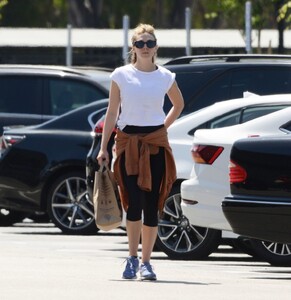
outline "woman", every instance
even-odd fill
[[[167,136],[167,129],[176,119],[180,114],[184,106],[183,98],[175,80],[175,75],[165,68],[155,64],[155,58],[158,48],[153,26],[146,24],[140,24],[135,28],[132,38],[131,63],[115,69],[111,76],[112,81],[110,90],[109,103],[106,115],[100,151],[97,157],[98,164],[109,163],[109,155],[107,151],[107,144],[117,121],[116,148],[117,157],[114,166],[114,173],[120,188],[121,201],[127,214],[126,224],[129,248],[129,254],[123,275],[124,279],[134,279],[139,269],[142,280],[157,280],[150,263],[151,254],[157,237],[158,213],[162,211],[165,200],[176,177],[176,169]],[[167,94],[173,106],[166,116],[163,110],[164,98]],[[138,248],[142,234],[142,249],[141,264],[139,267]]]

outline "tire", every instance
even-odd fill
[[[93,204],[88,195],[86,185],[85,174],[82,172],[74,171],[61,175],[63,176],[58,177],[52,185],[48,193],[47,204],[48,213],[52,222],[64,233],[74,235],[81,235],[96,234],[98,230],[95,224]]]
[[[263,241],[254,239],[250,239],[249,242],[253,250],[256,254],[256,256],[262,260],[267,262],[274,266],[291,266],[291,244],[285,244],[266,241]]]
[[[158,234],[156,242],[156,246],[167,255],[170,259],[181,260],[197,260],[206,258],[218,248],[221,240],[221,231],[191,225],[187,217],[183,215],[181,207],[180,184],[174,186],[168,199],[166,200],[164,209],[158,225]]]
[[[22,222],[22,220],[29,214],[23,212],[10,210],[8,209],[0,208],[0,226],[11,226],[15,223]]]

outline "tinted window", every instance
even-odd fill
[[[249,91],[261,95],[274,94],[279,93],[277,94],[287,93],[291,92],[291,72],[285,68],[272,67],[272,68],[261,67],[259,68],[253,68],[237,70],[233,71],[232,81],[231,98],[235,98],[242,97],[244,91]]]
[[[51,107],[51,114],[56,115],[60,115],[71,110],[82,106],[92,102],[96,100],[105,98],[106,96],[103,92],[96,87],[86,82],[82,82],[74,80],[68,79],[49,79],[49,91]]]
[[[284,128],[285,130],[290,132],[291,135],[291,121],[287,123],[282,126],[283,130]]]
[[[199,129],[208,128],[220,128],[240,124],[268,114],[287,107],[291,104],[284,104],[280,105],[255,106],[244,108],[230,112],[204,123],[188,132],[189,135],[194,135],[195,131]]]
[[[41,114],[42,100],[41,93],[42,95],[42,79],[34,77],[22,76],[0,76],[0,112],[12,113],[33,114]]]
[[[209,127],[207,128],[219,128],[234,125],[239,124],[240,122],[241,111],[240,110],[238,111],[232,112],[225,115],[209,122]]]
[[[287,107],[291,105],[287,104],[283,105],[261,106],[244,108],[240,110],[226,114],[223,116],[209,122],[209,128],[219,128],[227,126],[230,126],[243,123],[268,114]]]
[[[230,99],[231,76],[231,72],[227,72],[217,77],[208,82],[206,86],[202,89],[200,89],[198,94],[187,104],[186,103],[185,111],[190,112],[195,111],[203,107],[205,107],[219,101]]]
[[[189,111],[193,112],[186,107],[189,106],[189,101],[191,101],[192,97],[197,91],[201,89],[201,88],[206,82],[205,77],[206,73],[202,71],[192,72],[185,72],[173,70],[170,70],[176,74],[176,81],[182,93],[185,103],[185,107],[184,111]],[[164,112],[168,112],[172,106],[172,105],[168,97],[167,96],[165,97]]]
[[[246,122],[251,120],[268,114],[287,107],[291,105],[285,104],[287,105],[281,105],[267,106],[253,107],[244,109],[242,113],[241,122],[242,123]]]
[[[200,86],[196,88],[196,94],[193,94],[192,98],[185,104],[184,113],[192,112],[220,101],[229,99],[242,98],[245,91],[253,92],[259,95],[290,93],[291,91],[291,72],[287,68],[259,66],[261,67],[251,67],[247,68],[245,67],[228,70],[217,77],[217,70],[202,75],[208,75],[203,77],[204,82],[203,86],[200,80]]]

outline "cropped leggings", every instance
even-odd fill
[[[128,203],[127,220],[132,221],[138,221],[142,219],[142,212],[143,214],[143,224],[152,227],[158,226],[158,207],[159,191],[161,183],[165,170],[165,163],[164,148],[160,147],[158,153],[154,155],[150,155],[150,163],[152,179],[152,190],[149,192],[143,190],[138,187],[137,182],[137,175],[133,175],[127,176],[125,168],[125,157],[124,153],[121,157],[121,169],[124,185],[128,193]],[[163,125],[158,126],[148,126],[144,127],[134,126],[127,126],[122,130],[127,133],[149,133],[154,131],[162,127]]]

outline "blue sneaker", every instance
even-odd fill
[[[144,263],[142,263],[140,268],[140,272],[141,280],[156,280],[157,278],[155,273],[153,272],[152,267],[150,264],[151,263],[146,262]]]
[[[125,269],[123,273],[123,279],[135,279],[137,278],[136,273],[138,272],[139,268],[139,260],[138,258],[133,256],[129,256],[126,260],[127,260],[127,263]]]

